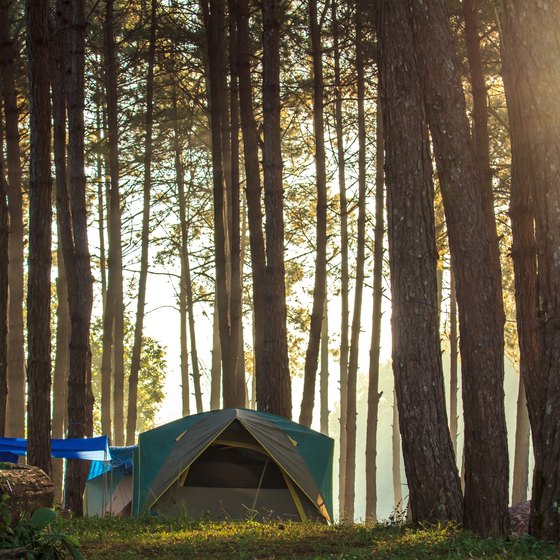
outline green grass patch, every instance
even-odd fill
[[[139,560],[143,559],[174,560],[301,560],[436,559],[440,558],[461,559],[517,559],[558,558],[553,546],[527,537],[506,539],[481,539],[451,526],[416,528],[393,526],[336,525],[331,527],[315,524],[237,522],[213,523],[180,519],[164,520],[153,518],[132,519],[97,518],[93,519],[77,519],[70,522],[67,530],[80,540],[84,556],[90,560]]]

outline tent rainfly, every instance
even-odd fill
[[[225,519],[276,519],[302,521],[311,519],[330,523],[332,519],[332,483],[333,439],[284,418],[262,412],[244,409],[226,409],[189,416],[140,434],[134,469],[132,514],[136,516],[149,512],[165,516],[186,515],[194,518]]]

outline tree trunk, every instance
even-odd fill
[[[63,197],[66,205],[62,210],[62,204],[58,204],[57,220],[59,241],[57,248],[58,271],[57,286],[57,318],[56,349],[53,382],[52,436],[56,438],[64,437],[67,424],[68,400],[67,389],[68,385],[70,333],[71,328],[68,295],[68,279],[64,260],[63,239],[63,230],[69,225],[64,221],[67,216],[67,185],[66,150],[66,67],[65,54],[68,48],[68,33],[70,12],[69,1],[58,0],[56,10],[56,39],[52,44],[51,70],[53,75],[52,86],[54,153],[57,201]],[[52,479],[54,488],[55,503],[63,504],[63,460],[58,459],[53,461]]]
[[[216,276],[216,288],[219,319],[219,327],[222,358],[223,392],[223,407],[241,406],[243,396],[238,394],[237,374],[238,362],[238,332],[236,321],[237,312],[232,307],[231,291],[227,288],[231,287],[231,240],[228,230],[228,225],[231,221],[231,194],[227,195],[225,185],[231,185],[231,141],[227,133],[229,129],[229,119],[227,114],[226,91],[223,81],[224,54],[221,45],[225,40],[223,0],[210,0],[210,10],[205,0],[203,6],[207,38],[209,79],[209,97],[212,145],[213,190],[214,208],[214,233]]]
[[[325,297],[323,312],[321,339],[320,370],[320,431],[325,435],[329,435],[329,346],[328,311],[328,299]]]
[[[175,83],[173,89],[173,138],[175,157],[175,174],[178,194],[181,235],[181,242],[179,247],[181,268],[179,301],[180,311],[180,343],[182,410],[183,417],[190,415],[190,396],[188,358],[188,339],[187,290],[191,281],[188,269],[188,232],[184,183],[184,170],[181,159],[181,146],[178,128],[177,93]],[[175,63],[175,57],[172,62]]]
[[[113,402],[115,410],[124,410],[124,315],[121,231],[121,207],[119,185],[119,147],[117,69],[114,34],[114,13],[113,0],[106,0],[104,28],[104,46],[105,88],[107,107],[107,124],[108,154],[106,166],[109,172],[109,222],[108,277],[108,293],[105,301],[114,303],[107,305],[104,314],[101,415],[103,433],[110,435],[112,431],[111,394],[111,384],[113,378]],[[119,441],[124,443],[122,413],[119,424]]]
[[[132,445],[136,439],[138,386],[142,346],[146,291],[148,268],[150,221],[150,204],[152,180],[151,170],[153,153],[153,129],[154,109],[153,105],[154,87],[154,75],[157,23],[157,0],[151,0],[150,33],[148,55],[148,71],[146,85],[146,131],[144,157],[143,217],[142,226],[140,274],[138,292],[136,322],[134,334],[134,341],[129,379],[128,402],[128,411],[126,431],[126,445]]]
[[[68,302],[68,293],[66,273],[62,251],[59,243],[57,250],[58,274],[56,283],[57,295],[56,350],[53,377],[53,401],[52,424],[52,438],[64,438],[67,422],[67,391],[69,362],[70,318]],[[62,492],[63,480],[63,459],[54,459],[52,478],[55,493],[54,497],[55,503],[62,504],[63,496]]]
[[[69,220],[72,230],[69,243],[73,243],[71,261],[69,266],[68,254],[64,255],[68,274],[74,274],[75,281],[68,282],[71,323],[70,346],[70,362],[68,388],[68,437],[80,438],[92,435],[92,411],[93,401],[90,384],[91,378],[91,351],[89,341],[91,315],[93,302],[93,280],[91,270],[87,231],[86,187],[84,142],[85,138],[84,110],[85,102],[85,0],[72,0],[72,22],[70,40],[71,71],[67,94],[68,116],[69,170],[71,191]],[[78,460],[69,460],[67,464],[66,477],[66,506],[76,515],[81,516],[83,512],[83,494],[89,466]]]
[[[96,172],[97,194],[97,219],[99,234],[99,258],[101,289],[101,296],[103,307],[105,306],[105,302],[107,290],[107,282],[106,249],[105,233],[104,188],[103,160],[101,147],[102,135],[102,121],[101,92],[97,87],[95,94],[96,108],[95,106],[96,120],[96,140],[98,144],[98,152],[96,156]]]
[[[265,307],[267,311],[267,319],[264,325],[264,375],[257,382],[257,403],[260,410],[291,418],[291,386],[287,342],[285,273],[284,260],[284,230],[280,110],[280,5],[279,0],[263,0],[262,6],[263,20],[263,166],[266,224],[266,250]]]
[[[9,215],[7,195],[8,187],[4,175],[3,148],[3,135],[2,125],[0,124],[0,173],[0,436],[3,437],[5,433],[6,421],[7,389],[8,391],[7,379],[8,351],[7,338],[8,334],[8,275],[9,241]]]
[[[339,28],[337,14],[337,1],[333,0],[332,5],[332,18],[333,48],[335,72],[335,117],[336,127],[340,213],[341,287],[341,311],[340,370],[340,436],[339,479],[339,511],[344,512],[344,498],[346,474],[346,432],[348,393],[347,383],[348,377],[349,331],[349,280],[348,237],[348,212],[346,191],[345,170],[346,162],[343,129],[343,87],[340,72]]]
[[[455,459],[447,425],[438,324],[436,267],[437,258],[435,240],[432,172],[428,134],[422,96],[421,74],[414,64],[414,46],[412,28],[409,22],[407,4],[404,0],[382,0],[378,5],[379,73],[386,155],[386,173],[392,302],[393,366],[405,465],[413,522],[449,520],[460,522],[462,517],[462,498]]]
[[[458,345],[457,312],[457,305],[454,274],[451,265],[450,276],[450,336],[449,340],[450,346],[450,386],[449,390],[450,394],[450,434],[455,454],[457,454],[458,413]]]
[[[516,289],[523,278],[529,282],[519,293],[529,297],[518,311],[518,324],[524,333],[523,340],[529,359],[522,370],[525,380],[535,455],[530,526],[530,533],[537,538],[560,541],[560,517],[557,510],[560,497],[560,476],[557,459],[560,452],[560,379],[557,372],[560,361],[560,332],[558,328],[560,281],[557,257],[560,245],[560,198],[557,191],[560,178],[560,146],[555,132],[560,125],[557,92],[560,86],[560,73],[556,64],[559,39],[560,6],[555,2],[546,2],[508,0],[503,3],[503,40],[504,80],[510,117],[512,148],[512,228],[517,234],[518,243],[513,252],[516,269]],[[537,299],[524,290],[531,290],[534,266],[533,239],[529,217],[534,213],[537,252]],[[533,350],[533,301],[537,307],[537,366],[532,370],[530,357]],[[535,209],[530,209],[530,196]],[[520,214],[525,204],[525,216]],[[523,255],[519,254],[522,248],[527,252]],[[525,322],[519,325],[521,317]]]
[[[219,332],[219,317],[217,300],[217,296],[214,303],[213,322],[213,336],[212,355],[211,378],[211,384],[210,407],[211,410],[216,410],[221,408],[220,404],[221,388],[221,365],[222,361],[221,354],[221,348]]]
[[[237,25],[234,10],[234,0],[228,0],[229,12],[229,51],[230,73],[230,136],[231,158],[231,175],[230,188],[228,220],[230,257],[230,296],[231,345],[235,366],[234,389],[236,406],[245,406],[245,380],[244,361],[242,357],[242,306],[242,267],[241,250],[240,195],[240,160],[239,137],[240,119],[238,73],[237,40]]]
[[[9,279],[8,356],[8,389],[6,435],[10,437],[24,437],[25,427],[25,373],[23,300],[24,296],[24,236],[21,168],[19,130],[19,112],[17,102],[14,61],[15,49],[9,30],[11,0],[0,0],[0,35],[3,39],[0,43],[0,74],[5,120],[8,183],[7,190],[10,226],[9,237],[9,252],[8,275]]]
[[[247,0],[238,0],[235,4],[237,12],[237,45],[239,84],[240,120],[242,129],[243,139],[244,162],[246,185],[245,191],[247,204],[250,239],[253,302],[255,375],[260,379],[263,375],[263,353],[265,312],[264,307],[265,263],[265,253],[263,231],[262,202],[262,191],[259,162],[258,133],[254,115],[250,60],[252,55],[250,47],[249,24],[249,9]]]
[[[511,505],[527,502],[527,497],[529,466],[529,454],[530,428],[524,383],[520,375],[519,382],[519,387],[517,405],[514,460],[512,498]]]
[[[49,93],[48,0],[26,0],[27,45],[30,92],[29,217],[29,244],[27,310],[28,358],[27,376],[28,382],[28,412],[27,417],[28,463],[38,467],[50,476],[51,470],[50,443],[50,404],[51,372],[50,313],[51,231],[52,216],[51,199],[51,107]]]
[[[400,432],[398,410],[396,390],[393,390],[393,405],[392,428],[392,474],[394,505],[394,509],[396,513],[404,511],[403,503],[401,473],[401,447]]]
[[[478,6],[479,0],[463,0],[463,11],[465,19],[465,38],[471,79],[473,103],[473,109],[472,113],[473,123],[472,140],[473,138],[475,157],[478,171],[483,204],[484,218],[491,250],[494,252],[491,265],[495,268],[494,272],[500,293],[501,293],[501,277],[499,244],[494,207],[494,200],[492,182],[493,176],[490,161],[487,96],[487,90],[482,63],[479,30]]]
[[[508,501],[508,455],[503,393],[504,363],[504,317],[496,249],[488,233],[481,185],[467,119],[465,105],[447,10],[443,0],[430,0],[421,4],[415,3],[412,10],[415,50],[423,81],[427,117],[430,127],[445,209],[451,255],[453,259],[460,319],[463,404],[465,424],[465,476],[464,522],[466,528],[485,536],[506,534],[509,528]]]
[[[309,7],[310,28],[313,66],[313,119],[315,142],[316,188],[317,197],[316,210],[316,245],[315,278],[313,296],[313,302],[309,332],[309,340],[306,355],[304,373],[304,384],[299,423],[311,427],[315,395],[316,375],[318,364],[326,289],[327,231],[327,188],[325,142],[324,133],[324,92],[322,58],[321,30],[317,12],[317,0],[310,0]]]
[[[361,327],[361,316],[363,289],[365,278],[364,270],[365,256],[366,190],[366,140],[365,101],[363,28],[363,16],[362,5],[358,1],[356,11],[356,59],[358,118],[358,226],[357,237],[356,272],[354,303],[352,320],[347,385],[346,457],[345,492],[343,518],[347,521],[353,522],[354,516],[356,450],[357,398],[357,382],[359,347],[359,342]]]
[[[379,379],[381,326],[382,313],[383,275],[384,200],[383,194],[384,182],[384,151],[382,117],[379,98],[377,104],[376,157],[375,230],[374,236],[373,279],[373,295],[372,332],[370,350],[368,397],[368,409],[366,443],[366,521],[377,522],[377,485],[376,481],[377,471],[377,433],[379,400],[382,394],[378,392]]]

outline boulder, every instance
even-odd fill
[[[37,467],[26,465],[15,465],[9,468],[0,468],[0,494],[9,496],[6,502],[12,514],[12,524],[15,524],[21,517],[22,513],[26,512],[30,513],[39,507],[52,507],[54,494],[54,489],[51,480],[45,472]]]

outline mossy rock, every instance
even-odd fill
[[[45,472],[37,467],[26,465],[14,465],[9,468],[0,468],[0,494],[7,494],[9,497],[6,503],[10,509],[12,516],[12,524],[16,524],[24,512],[31,512],[40,507],[52,507],[54,494],[54,488],[51,480]]]

